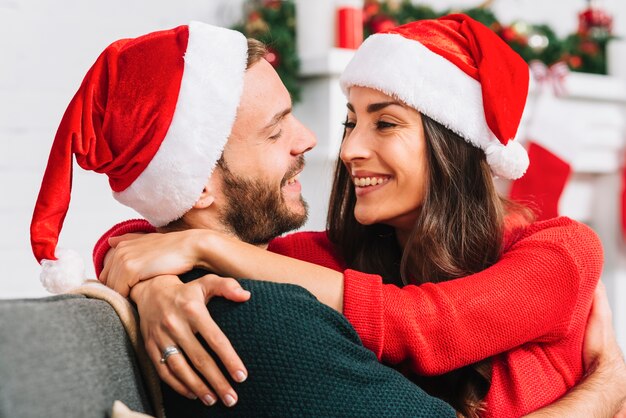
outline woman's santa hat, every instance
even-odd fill
[[[199,197],[219,158],[230,134],[243,88],[243,80],[247,62],[247,40],[241,33],[193,21],[188,25],[115,42],[105,49],[88,72],[65,113],[54,140],[31,223],[31,243],[35,257],[43,266],[41,277],[43,285],[52,293],[60,293],[80,284],[84,280],[82,259],[73,252],[56,251],[57,242],[70,202],[73,156],[83,169],[107,174],[115,199],[137,211],[154,226],[162,226],[179,218],[191,208]]]
[[[465,15],[455,14],[432,20],[416,21],[369,37],[356,52],[340,78],[342,89],[347,96],[351,86],[373,88],[400,100],[460,135],[468,142],[484,151],[494,175],[515,180],[523,175],[529,164],[527,153],[515,139],[528,93],[529,69],[525,61],[492,31],[487,27]]]

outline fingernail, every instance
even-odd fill
[[[224,403],[227,407],[231,407],[235,405],[236,401],[234,397],[232,395],[228,394],[224,396]]]
[[[198,398],[194,393],[190,392],[188,392],[186,396],[190,399],[192,400],[196,400]]]
[[[247,295],[251,293],[250,292],[240,287],[241,288],[237,288],[237,292],[241,294]]]
[[[245,381],[247,377],[246,373],[240,370],[235,373],[235,380],[240,383],[244,382]]]
[[[202,397],[202,402],[207,406],[211,406],[215,404],[216,402],[215,398],[208,394],[207,394]]]

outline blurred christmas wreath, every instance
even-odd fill
[[[244,11],[245,21],[241,24],[233,27],[248,37],[257,39],[268,45],[268,53],[266,58],[276,70],[290,93],[294,102],[298,102],[300,98],[300,90],[298,78],[300,64],[296,49],[295,32],[296,19],[295,14],[295,2],[291,0],[259,0],[246,2]]]
[[[428,6],[408,0],[364,0],[363,16],[365,37],[414,20],[436,18],[443,15],[455,12],[465,13],[489,27],[493,30],[528,62],[538,60],[549,66],[560,61],[566,62],[572,71],[606,74],[606,45],[612,37],[612,17],[589,0],[587,8],[578,14],[578,30],[561,40],[548,25],[533,25],[520,21],[507,25],[500,23],[489,7],[493,1],[486,1],[478,7],[462,10],[450,10],[436,11]],[[253,0],[246,3],[245,21],[235,28],[247,36],[261,40],[269,46],[268,60],[276,69],[292,96],[295,103],[300,99],[300,92],[298,79],[299,67],[295,38],[295,0]]]

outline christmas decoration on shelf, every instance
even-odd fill
[[[591,0],[587,1],[587,7],[578,16],[579,23],[577,31],[561,40],[548,25],[535,25],[520,21],[508,25],[500,23],[490,8],[494,0],[488,0],[476,7],[462,10],[452,9],[437,11],[428,6],[408,0],[363,0],[363,37],[390,29],[395,26],[421,19],[431,19],[451,13],[462,12],[481,22],[493,30],[528,62],[538,60],[549,66],[559,62],[565,62],[572,71],[606,74],[606,46],[612,35],[612,17]],[[295,0],[249,0],[245,5],[244,22],[235,28],[246,35],[260,40],[269,45],[268,61],[275,67],[292,96],[295,103],[300,99],[300,89],[298,81],[299,61],[296,50],[295,33]],[[354,39],[341,38],[341,29],[339,27],[338,42],[342,46],[355,47]],[[329,24],[325,30],[333,30],[333,26]]]
[[[357,49],[363,41],[363,10],[360,6],[356,6],[353,4],[347,3],[338,5],[336,19],[337,23],[336,46],[340,48]]]
[[[365,0],[364,9],[364,26],[366,36],[389,29],[396,24],[400,25],[414,20],[435,18],[451,13],[459,12],[467,14],[494,30],[506,42],[528,62],[538,60],[549,66],[560,61],[566,62],[572,71],[606,74],[606,45],[612,37],[612,17],[589,0],[587,8],[578,15],[579,25],[577,32],[563,39],[559,39],[553,30],[548,25],[534,25],[520,21],[507,25],[501,24],[490,9],[493,0],[484,2],[477,7],[463,10],[448,9],[438,12],[427,6],[418,4],[408,0]]]
[[[567,54],[567,60],[570,67],[574,70],[602,74],[606,74],[607,70],[606,65],[606,46],[609,40],[613,39],[612,32],[612,26],[613,20],[610,15],[595,5],[593,1],[588,0],[588,7],[578,15],[579,23],[577,32],[567,37],[565,41]]]
[[[268,46],[267,60],[274,67],[292,96],[292,100],[297,103],[300,99],[300,88],[298,78],[300,64],[296,49],[295,31],[296,20],[295,15],[295,5],[293,0],[258,0],[247,2],[244,7],[244,22],[234,28],[248,37],[258,39]]]

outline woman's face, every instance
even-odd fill
[[[426,148],[421,115],[415,110],[387,95],[373,89],[361,87],[351,87],[349,95],[346,135],[341,148],[340,156],[352,178],[357,198],[354,214],[358,222],[365,225],[377,223],[387,224],[399,230],[409,231],[414,225],[424,198],[427,185]]]

